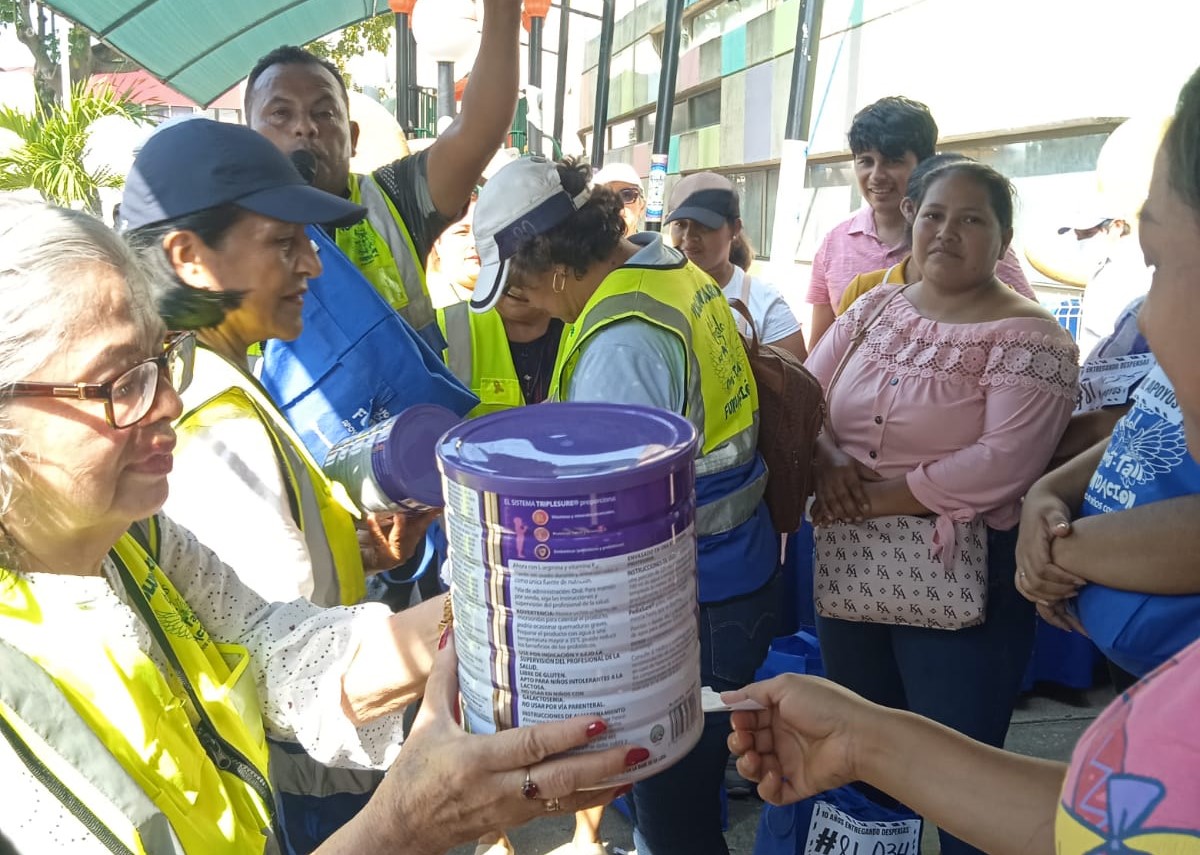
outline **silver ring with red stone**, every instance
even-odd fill
[[[531,778],[529,769],[527,769],[524,781],[521,787],[521,793],[524,798],[532,800],[538,798],[540,790],[538,786]]]

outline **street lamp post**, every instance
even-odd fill
[[[615,15],[614,0],[602,0],[602,14],[598,61],[596,76],[596,89],[592,133],[592,149],[590,163],[595,170],[602,168],[606,146],[611,57],[615,25]]]
[[[528,82],[527,99],[539,98],[542,85],[542,44],[545,19],[550,7],[550,0],[525,0],[524,5],[525,11],[529,18],[528,69]],[[527,122],[527,146],[530,153],[541,154],[541,128],[533,122]],[[537,113],[540,121],[540,109]]]
[[[555,108],[553,126],[553,138],[561,143],[563,135],[565,98],[567,67],[567,56],[569,43],[570,0],[561,0],[559,11],[559,21],[557,67],[555,95]]]
[[[410,28],[410,17],[417,0],[389,0],[389,7],[395,16],[396,60],[396,120],[406,135],[411,135],[414,117],[410,110],[410,91],[414,85],[411,73],[413,65],[413,43]]]
[[[661,231],[665,185],[665,166],[671,138],[671,123],[674,106],[684,0],[667,0],[661,62],[661,68],[652,155],[652,167],[648,190],[646,226],[649,231]]]

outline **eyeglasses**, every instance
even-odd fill
[[[616,192],[624,205],[628,205],[636,203],[642,196],[642,190],[635,188],[622,188]]]
[[[108,425],[119,429],[131,427],[141,421],[151,410],[157,395],[160,380],[166,379],[179,394],[185,391],[192,379],[196,341],[194,332],[171,333],[165,340],[163,353],[140,362],[113,380],[99,384],[77,383],[19,382],[0,392],[0,396],[14,398],[67,398],[104,401]]]

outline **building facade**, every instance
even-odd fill
[[[1019,192],[1017,252],[1059,225],[1071,202],[1096,191],[1098,157],[1111,131],[1129,116],[1169,115],[1180,86],[1200,61],[1190,41],[1200,22],[1200,5],[1163,0],[929,0],[826,0],[819,46],[806,181],[796,275],[802,278],[822,235],[861,204],[844,136],[855,112],[883,95],[902,94],[928,103],[940,127],[942,149],[961,152],[991,164],[1013,179]],[[801,0],[692,0],[685,9],[669,150],[668,185],[690,171],[713,170],[729,175],[742,190],[744,225],[760,257],[772,256],[771,233]],[[610,71],[606,158],[631,163],[644,177],[649,171],[659,81],[666,0],[619,0]],[[595,97],[599,44],[587,42],[580,91],[580,117],[588,123]],[[595,129],[584,126],[580,132],[588,150]]]

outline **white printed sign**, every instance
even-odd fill
[[[920,855],[921,819],[863,822],[848,815],[830,804],[819,801],[815,803],[809,827],[804,855]]]
[[[1155,365],[1155,359],[1150,353],[1109,357],[1090,361],[1083,367],[1079,379],[1081,397],[1075,413],[1083,413],[1111,406],[1121,406],[1128,402],[1133,389]]]

